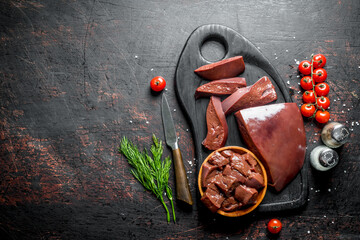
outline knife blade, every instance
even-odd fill
[[[161,112],[165,135],[165,140],[167,145],[172,149],[174,165],[175,172],[176,186],[176,198],[187,203],[192,206],[193,202],[185,169],[180,149],[179,150],[176,132],[173,120],[169,106],[165,94],[163,94],[162,99]]]

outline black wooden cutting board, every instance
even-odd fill
[[[260,78],[265,75],[269,77],[276,89],[278,97],[277,101],[272,103],[290,102],[292,101],[287,88],[284,82],[277,71],[255,45],[235,31],[227,27],[214,24],[202,26],[196,29],[189,37],[183,49],[177,65],[175,77],[175,88],[178,99],[190,122],[197,156],[197,172],[203,161],[211,151],[204,148],[201,143],[206,136],[207,131],[206,122],[206,110],[209,102],[209,98],[194,99],[194,94],[197,87],[208,82],[194,73],[194,70],[203,65],[211,63],[207,58],[213,60],[220,53],[219,50],[224,49],[224,54],[223,58],[228,58],[239,55],[243,56],[245,63],[245,71],[239,76],[245,77],[248,85],[252,85]],[[308,193],[307,172],[308,165],[306,163],[301,171],[297,176],[282,192],[278,193],[270,189],[258,209],[261,212],[276,211],[294,209],[304,205],[306,202]],[[235,118],[231,113],[227,118],[229,133],[226,146],[233,145],[247,147],[241,138]],[[216,51],[212,55],[211,48],[212,44]]]

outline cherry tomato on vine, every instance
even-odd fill
[[[310,104],[304,104],[302,105],[300,110],[303,116],[305,117],[309,117],[313,116],[313,115],[315,111],[316,110],[314,105]]]
[[[327,77],[327,73],[325,69],[321,68],[318,68],[313,71],[313,80],[318,83],[320,82],[324,82],[325,81]]]
[[[271,219],[268,223],[267,227],[270,233],[275,234],[279,233],[281,231],[282,227],[282,222],[281,224],[280,220],[276,219]]]
[[[301,87],[305,90],[311,90],[313,87],[313,81],[310,76],[305,76],[301,79],[300,83]]]
[[[301,73],[305,75],[310,75],[311,73],[311,62],[307,60],[302,60],[304,61],[301,61],[298,68],[300,72]]]
[[[316,85],[315,86],[315,92],[318,97],[320,96],[324,96],[328,95],[328,94],[330,90],[330,88],[328,84],[326,83],[320,83]]]
[[[166,82],[164,78],[160,76],[157,76],[153,78],[150,83],[150,86],[152,90],[157,92],[161,91],[165,88],[166,84]]]
[[[329,98],[322,96],[320,97],[318,97],[317,100],[317,104],[318,106],[323,108],[324,110],[328,109],[330,105],[330,101]]]
[[[302,98],[305,103],[315,103],[315,95],[313,91],[311,90],[307,90],[309,91],[305,91],[303,94],[303,97]]]
[[[324,110],[325,111],[319,110],[318,110],[315,115],[315,118],[317,122],[322,123],[327,123],[329,121],[330,117],[330,116],[329,112]]]
[[[313,66],[315,69],[318,68],[323,68],[325,66],[326,62],[326,57],[324,55],[320,54],[317,54],[313,56]]]

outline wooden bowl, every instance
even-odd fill
[[[254,205],[250,205],[246,208],[241,209],[231,212],[227,212],[220,210],[217,211],[218,214],[228,217],[237,217],[242,216],[249,213],[258,207],[262,201],[265,196],[266,193],[268,180],[267,179],[267,175],[264,167],[257,157],[250,151],[247,149],[241,147],[235,146],[227,146],[229,147],[224,147],[216,150],[211,153],[204,161],[201,166],[198,177],[198,187],[201,195],[202,197],[204,193],[201,184],[201,180],[203,164],[208,161],[215,152],[220,152],[226,150],[231,150],[233,151],[241,154],[248,153],[252,155],[259,165],[261,169],[263,177],[264,177],[264,188],[263,188],[259,191],[257,199],[255,204]]]

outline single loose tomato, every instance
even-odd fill
[[[326,62],[326,57],[324,55],[320,54],[317,54],[313,56],[313,66],[315,69],[318,68],[323,68],[325,66]]]
[[[279,233],[281,231],[282,227],[282,222],[281,224],[280,220],[276,219],[271,219],[268,223],[267,227],[270,233],[275,234]]]
[[[313,81],[310,76],[305,76],[301,79],[300,83],[301,87],[305,90],[311,90],[313,87]]]
[[[324,82],[325,81],[327,77],[327,73],[325,69],[321,68],[318,68],[313,71],[313,80],[318,83],[320,82]]]
[[[318,97],[317,100],[317,104],[319,107],[324,109],[324,110],[328,109],[330,105],[330,101],[329,98],[322,96],[320,97]]]
[[[166,82],[164,78],[160,76],[157,76],[153,78],[150,83],[150,86],[152,90],[157,92],[161,91],[165,88],[166,84]]]
[[[315,95],[313,91],[311,90],[307,90],[309,91],[305,91],[303,94],[303,97],[302,98],[305,103],[315,103]]]
[[[316,110],[314,105],[310,104],[304,104],[300,107],[302,108],[300,109],[303,116],[305,117],[309,117],[313,116],[313,115],[315,111]]]
[[[300,62],[298,69],[300,72],[301,73],[305,75],[310,75],[311,73],[311,62],[307,60],[304,60]]]
[[[329,121],[330,117],[330,115],[328,111],[322,110],[320,110],[316,112],[315,117],[316,121],[320,123],[327,123]]]
[[[328,84],[326,83],[320,83],[315,86],[315,92],[318,97],[323,96],[327,96],[330,90],[330,88]]]

